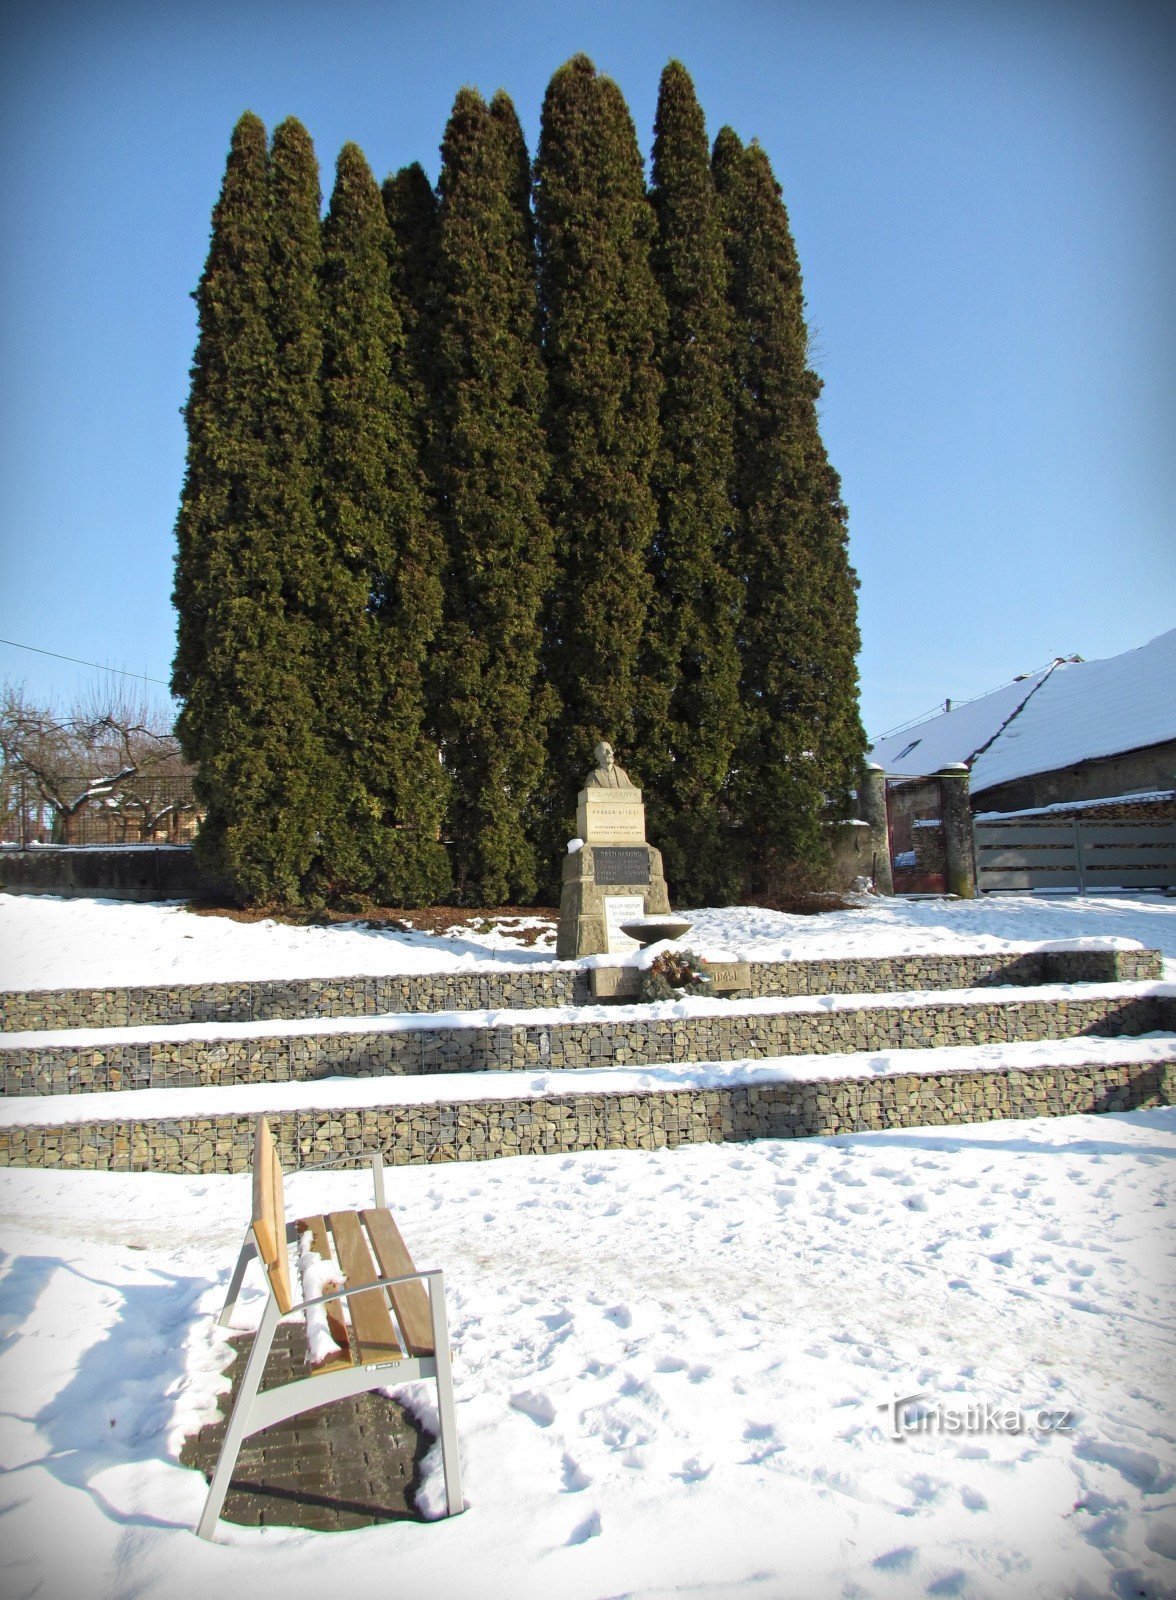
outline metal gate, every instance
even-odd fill
[[[974,829],[978,885],[981,892],[1040,889],[1084,893],[1095,889],[1170,888],[1176,885],[1176,822],[1083,821],[1079,818],[1047,818],[977,823]]]
[[[945,894],[947,885],[943,822],[944,801],[940,780],[930,776],[908,778],[888,777],[886,781],[886,807],[894,891],[896,895],[920,893]]]

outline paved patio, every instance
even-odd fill
[[[371,1392],[315,1409],[259,1433],[243,1443],[221,1516],[226,1521],[249,1526],[284,1526],[325,1531],[340,1531],[401,1520],[421,1520],[413,1502],[422,1458],[433,1442],[395,1401]],[[221,1399],[222,1417],[185,1441],[180,1462],[211,1475],[218,1457],[227,1415],[236,1394],[254,1336],[245,1334],[231,1340],[237,1354],[229,1371],[234,1389]],[[300,1318],[278,1327],[263,1387],[268,1388],[305,1373],[306,1331]]]

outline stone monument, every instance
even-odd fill
[[[660,852],[646,842],[642,793],[615,762],[611,745],[603,741],[595,747],[595,763],[577,799],[577,835],[564,861],[557,952],[559,960],[603,953],[621,954],[638,948],[636,942],[621,933],[621,925],[647,915],[669,915],[670,908]]]

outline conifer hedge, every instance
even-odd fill
[[[377,185],[360,150],[343,147],[325,220],[311,140],[292,118],[267,135],[250,112],[235,127],[197,300],[198,338],[187,410],[188,460],[177,523],[175,692],[181,703],[178,729],[208,813],[197,848],[243,901],[314,905],[364,897],[387,904],[526,902],[554,896],[579,780],[604,736],[645,791],[650,829],[680,903],[770,896],[790,873],[818,874],[827,857],[825,822],[847,815],[865,744],[857,710],[856,580],[848,559],[845,506],[820,436],[799,265],[779,186],[764,151],[724,128],[709,152],[702,113],[686,68],[672,61],[661,76],[649,187],[629,112],[617,86],[580,55],[556,71],[545,98],[534,170],[510,99],[461,89],[445,132],[437,190],[415,163]]]

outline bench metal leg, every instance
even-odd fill
[[[249,1262],[258,1255],[251,1228],[246,1233],[229,1286],[223,1308],[218,1319],[218,1325],[228,1326]]]
[[[464,1510],[449,1340],[442,1270],[428,1273],[430,1303],[438,1396],[438,1407],[448,1516],[457,1515]]]
[[[271,1294],[267,1299],[266,1305],[227,1426],[225,1436],[201,1517],[196,1529],[198,1536],[211,1540],[229,1485],[241,1444],[249,1429],[249,1417],[280,1317],[276,1302]]]

